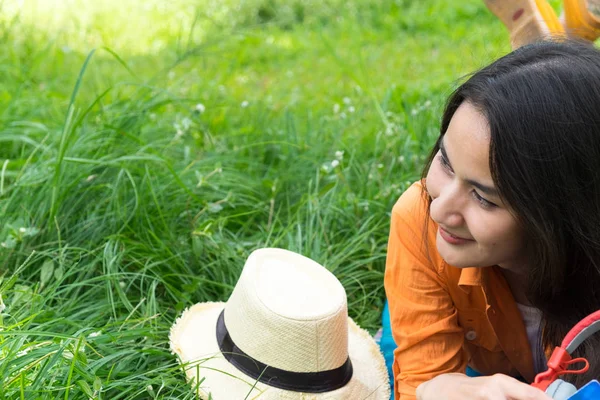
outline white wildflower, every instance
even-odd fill
[[[204,113],[205,109],[205,107],[202,103],[198,103],[197,105],[196,103],[195,110],[200,113]]]
[[[386,126],[386,130],[385,132],[386,136],[392,136],[394,132],[394,126],[391,124],[387,124]]]
[[[339,160],[335,159],[337,160],[333,160],[331,163],[331,167],[333,168],[337,168],[335,167],[339,166]]]
[[[402,155],[398,157],[398,161],[401,163],[404,163],[405,161],[405,156]]]
[[[126,287],[126,285],[124,281],[119,281],[119,285],[121,289],[122,287],[122,289]]]
[[[24,227],[20,227],[19,230],[20,233],[22,234],[26,232],[28,230]]]
[[[224,207],[221,204],[217,203],[208,203],[207,206],[208,211],[213,214],[218,213],[223,210]]]
[[[335,155],[336,159],[341,160],[342,160],[344,155],[344,151],[341,151],[339,150],[335,152]]]
[[[354,106],[350,106],[349,108],[348,106],[348,111],[349,113],[353,113],[355,112],[355,108]]]
[[[182,120],[182,128],[184,132],[189,130],[189,129],[191,126],[192,122],[190,118],[187,117]]]
[[[93,180],[98,176],[94,174],[92,175],[91,175],[86,178],[86,182],[89,182]]]
[[[327,163],[325,163],[321,165],[321,170],[325,173],[330,173],[332,168],[331,163],[325,162]]]
[[[92,338],[100,336],[102,333],[101,331],[91,332],[87,337],[90,338]]]
[[[248,107],[249,103],[249,102],[245,100],[241,103],[241,107],[244,108]]]
[[[333,107],[333,113],[336,114],[340,111],[340,105],[337,103],[335,103]]]
[[[418,110],[416,109],[412,109],[411,111],[411,115],[414,116],[416,116],[418,114]]]
[[[344,97],[343,100],[344,104],[349,105],[351,104],[351,99],[348,97]]]

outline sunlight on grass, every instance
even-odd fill
[[[104,46],[109,47],[120,53],[125,52],[130,55],[160,52],[168,46],[171,39],[179,37],[184,38],[189,36],[197,17],[203,21],[195,27],[192,39],[201,39],[207,32],[201,27],[206,24],[222,22],[231,11],[226,2],[202,2],[206,5],[201,11],[196,9],[197,1],[185,0],[174,0],[170,1],[158,0],[134,1],[104,0],[96,1],[74,0],[49,1],[45,0],[18,0],[4,3],[2,16],[7,21],[17,20],[21,27],[30,31],[31,35],[39,40],[56,37],[65,48],[86,52],[93,48]]]

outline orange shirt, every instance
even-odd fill
[[[516,377],[520,376],[530,383],[534,378],[533,359],[522,317],[509,287],[498,267],[458,268],[447,264],[437,252],[436,243],[437,224],[427,217],[427,201],[422,192],[422,183],[416,182],[403,194],[393,208],[385,274],[385,289],[389,304],[393,336],[398,346],[394,354],[394,396],[396,400],[414,400],[417,386],[443,373],[458,372],[464,373],[467,365],[483,375],[500,373]]]

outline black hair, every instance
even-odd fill
[[[560,345],[567,332],[579,321],[600,308],[600,51],[591,44],[563,39],[538,42],[521,48],[501,58],[470,76],[448,99],[441,123],[440,135],[430,155],[424,171],[425,177],[453,115],[465,100],[476,107],[488,120],[490,133],[490,169],[494,184],[524,230],[528,254],[527,299],[543,313],[542,341],[547,348]],[[600,334],[596,334],[581,345],[574,357],[584,356],[590,361],[590,369],[585,375],[567,375],[562,378],[580,386],[591,379],[600,379]]]

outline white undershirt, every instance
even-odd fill
[[[517,307],[521,313],[526,330],[532,353],[533,356],[534,368],[536,374],[547,370],[547,361],[541,341],[541,336],[542,314],[540,310],[536,308],[517,303]]]

